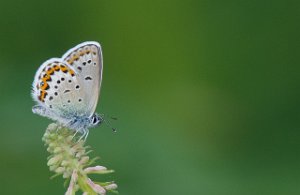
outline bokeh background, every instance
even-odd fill
[[[95,156],[100,155],[102,164],[117,171],[109,177],[118,183],[120,194],[129,195],[172,194],[239,195],[268,194],[275,195],[300,194],[300,94],[299,33],[300,1],[286,0],[261,1],[217,0],[157,0],[147,1],[129,0],[125,1],[115,0],[59,1],[17,0],[0,2],[0,168],[0,194],[63,194],[65,191],[62,178],[49,179],[51,175],[46,164],[47,153],[41,139],[50,120],[32,114],[31,108],[34,104],[30,96],[31,85],[35,72],[41,63],[51,57],[59,57],[68,49],[83,41],[92,40],[101,42],[104,56],[104,74],[100,101],[97,108],[98,112],[118,117],[118,121],[113,121],[113,126],[119,129],[115,134],[105,125],[91,130],[87,143],[93,147]]]

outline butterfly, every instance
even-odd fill
[[[100,125],[103,121],[103,117],[95,113],[101,86],[103,67],[103,62],[101,46],[98,42],[88,41],[89,42],[84,42],[67,51],[61,58],[52,58],[46,61],[40,66],[35,75],[32,87],[32,94],[33,100],[38,104],[32,107],[33,113],[49,118],[64,126],[82,134],[87,137],[90,128]]]

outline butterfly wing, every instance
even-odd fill
[[[61,59],[64,61],[75,71],[77,80],[82,87],[82,94],[85,98],[83,100],[86,106],[86,112],[90,117],[94,113],[96,108],[99,96],[102,78],[103,64],[101,47],[99,43],[90,41],[91,42],[85,42],[80,44],[66,52]]]
[[[86,107],[83,100],[86,98],[83,94],[83,90],[84,91],[77,78],[75,71],[59,58],[53,58],[43,63],[38,70],[35,76],[33,84],[32,96],[35,101],[47,112],[43,114],[38,113],[63,123],[67,122],[75,116],[80,116],[81,114],[86,112]]]

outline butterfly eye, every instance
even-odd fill
[[[96,124],[97,120],[97,119],[98,118],[94,117],[92,122],[94,123],[92,124]]]
[[[100,120],[100,119],[97,115],[93,115],[91,119],[92,124],[95,125],[99,124]]]

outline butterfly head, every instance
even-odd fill
[[[99,115],[95,113],[95,114],[92,115],[89,119],[89,127],[96,127],[100,125],[103,121],[103,118],[99,116]]]

